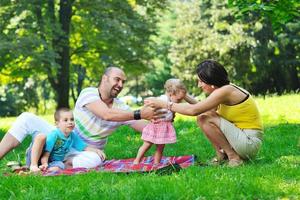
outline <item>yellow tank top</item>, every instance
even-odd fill
[[[217,110],[217,111],[220,116],[236,125],[238,128],[245,129],[257,129],[262,130],[263,128],[260,114],[257,106],[256,103],[250,94],[247,99],[240,103],[236,105],[228,106],[229,105],[220,104]],[[241,91],[245,93],[245,92],[240,89]]]

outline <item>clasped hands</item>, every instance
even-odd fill
[[[160,100],[154,97],[151,97],[144,100],[144,105],[141,109],[141,116],[143,119],[150,120],[154,120],[154,121],[158,119],[162,118],[166,115],[167,111],[167,110],[160,108],[165,108],[167,104],[167,102]]]

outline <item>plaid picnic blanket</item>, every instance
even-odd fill
[[[183,156],[179,156],[163,157],[160,164],[155,166],[153,164],[153,157],[151,156],[143,158],[139,164],[134,165],[133,162],[134,158],[126,159],[122,159],[116,160],[116,159],[104,161],[103,165],[91,169],[81,168],[75,168],[69,169],[50,172],[46,171],[41,175],[46,176],[71,175],[85,173],[92,171],[98,171],[111,172],[122,173],[143,172],[147,172],[158,171],[163,173],[165,172],[169,173],[171,171],[178,171],[183,168],[187,168],[195,163],[195,155],[187,155]]]

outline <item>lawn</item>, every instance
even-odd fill
[[[27,176],[19,176],[15,175],[7,176],[1,175],[7,170],[5,166],[9,160],[16,160],[19,156],[24,162],[24,152],[30,141],[28,137],[23,144],[0,161],[0,199],[300,199],[300,94],[289,94],[291,95],[260,97],[256,98],[262,114],[265,127],[264,140],[262,148],[257,158],[243,166],[236,168],[205,166],[193,166],[174,174],[161,176],[154,174],[119,174],[96,172],[72,176],[44,177],[31,175]],[[187,155],[192,154],[197,155],[199,161],[205,162],[214,156],[212,147],[196,125],[195,118],[178,116],[175,123],[178,137],[178,143],[166,146],[165,155]],[[142,143],[139,134],[127,127],[120,127],[110,138],[106,150],[109,159],[130,158],[135,156],[138,148]],[[2,118],[0,122],[0,138],[5,133],[15,118]],[[47,120],[52,120],[50,116],[45,116]],[[152,154],[153,150],[148,155]]]

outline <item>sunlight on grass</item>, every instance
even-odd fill
[[[282,123],[300,123],[300,95],[298,94],[286,94],[288,95],[267,97],[265,98],[261,97],[257,97],[255,98],[258,104],[261,114],[262,114],[263,122],[266,125],[272,125]]]
[[[290,155],[292,156],[282,156],[276,160],[276,163],[280,165],[281,167],[286,168],[291,168],[300,169],[300,155],[298,156],[294,156]]]
[[[150,174],[133,173],[129,174],[115,173],[105,173],[93,172],[85,174],[72,176],[44,177],[38,176],[23,176],[11,175],[7,177],[0,175],[0,193],[1,199],[76,199],[80,196],[80,199],[200,199],[285,199],[289,200],[300,199],[300,99],[300,95],[292,94],[283,96],[261,97],[256,97],[261,111],[265,127],[264,142],[257,158],[238,168],[230,168],[226,166],[213,167],[209,166],[193,166],[168,176],[160,176],[154,173]],[[177,114],[174,125],[177,133],[177,143],[166,145],[164,155],[168,156],[177,155],[196,155],[199,162],[205,163],[214,156],[213,148],[196,123],[196,117],[189,117]],[[141,134],[126,126],[121,126],[109,138],[108,144],[105,149],[108,159],[135,158],[138,149],[142,143]],[[31,141],[31,137],[27,137],[21,145],[0,161],[0,174],[9,172],[6,163],[11,160],[17,160],[20,156],[21,162],[25,161],[25,151]],[[10,117],[0,119],[0,138],[3,136],[16,118]],[[54,121],[52,115],[41,116],[53,125]],[[155,149],[153,146],[147,154],[152,155]]]

